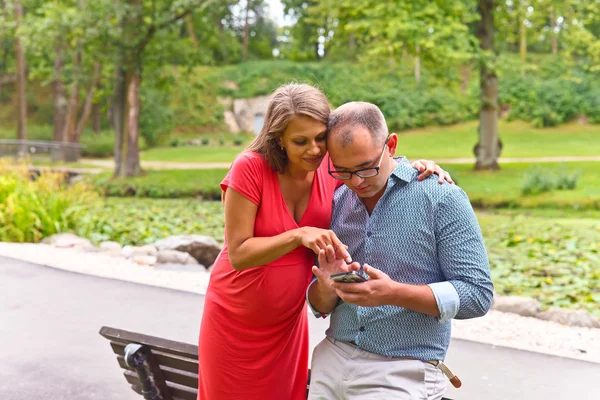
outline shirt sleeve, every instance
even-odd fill
[[[264,175],[264,161],[260,155],[252,153],[242,153],[237,157],[228,173],[221,183],[220,186],[224,193],[230,187],[244,196],[258,206],[261,200]]]
[[[491,279],[488,259],[483,239],[479,225],[466,193],[456,186],[440,203],[435,217],[438,258],[442,271],[446,278],[447,282],[430,285],[436,298],[442,319],[447,319],[451,318],[464,319],[479,317],[485,315],[491,306],[493,294],[493,284]],[[452,284],[453,290],[449,287],[448,283]]]

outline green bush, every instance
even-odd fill
[[[559,168],[557,172],[545,170],[538,167],[539,168],[534,168],[526,172],[524,182],[522,188],[522,193],[525,195],[534,195],[555,190],[572,190],[576,189],[578,180],[580,173],[576,171],[572,173],[565,167]]]
[[[42,173],[36,180],[32,180],[30,174],[25,167],[18,169],[9,168],[6,164],[0,164],[0,241],[19,242],[38,242],[44,237],[60,232],[71,231],[75,229],[78,221],[85,212],[85,207],[98,197],[96,193],[83,184],[71,185],[66,185],[63,174],[49,173]]]

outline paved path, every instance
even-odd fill
[[[196,340],[204,296],[73,273],[35,265],[0,257],[0,400],[40,399],[53,400],[97,399],[110,400],[141,400],[129,388],[121,374],[107,342],[97,333],[102,324],[192,343]],[[514,399],[541,400],[562,399],[595,400],[600,392],[600,364],[596,364],[453,339],[447,362],[462,379],[464,387],[459,390],[450,390],[447,395],[456,400],[494,400]],[[327,321],[311,319],[311,347],[321,340]]]
[[[556,157],[535,157],[513,158],[499,158],[498,162],[501,164],[518,163],[546,163],[569,162],[600,162],[600,156],[558,156]],[[143,168],[150,169],[210,169],[223,168],[227,169],[231,166],[231,162],[217,163],[201,163],[175,162],[141,161]],[[94,165],[99,167],[110,168],[114,168],[114,161],[109,159],[81,159],[82,164]],[[439,164],[475,164],[475,158],[440,158],[435,160]]]

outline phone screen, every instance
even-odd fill
[[[330,278],[331,279],[336,282],[345,283],[355,283],[366,282],[365,278],[354,271],[349,272],[345,273],[331,275]]]

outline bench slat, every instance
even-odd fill
[[[198,375],[198,363],[197,359],[184,358],[162,353],[152,349],[152,353],[160,366],[165,366],[175,370],[179,370]],[[116,343],[111,341],[110,345],[113,350],[113,352],[119,356],[124,356],[124,349],[127,344],[121,343]]]
[[[192,389],[184,386],[169,382],[167,382],[167,386],[171,395],[174,400],[197,400],[197,390]],[[134,371],[126,370],[123,373],[127,382],[132,385],[132,389],[136,391],[133,386],[140,387],[139,380],[137,375]],[[137,393],[141,393],[141,389],[140,391]]]
[[[171,354],[187,358],[198,359],[198,350],[197,346],[186,343],[174,341],[122,330],[108,327],[102,327],[100,334],[111,341],[122,342],[127,343],[131,342],[146,345],[152,349],[160,351],[167,354]]]
[[[198,374],[196,373],[187,372],[160,365],[163,375],[166,381],[175,383],[191,388],[196,389],[198,386]],[[118,362],[122,369],[134,371],[135,372],[133,368],[129,367],[126,363],[123,356],[117,356]]]

